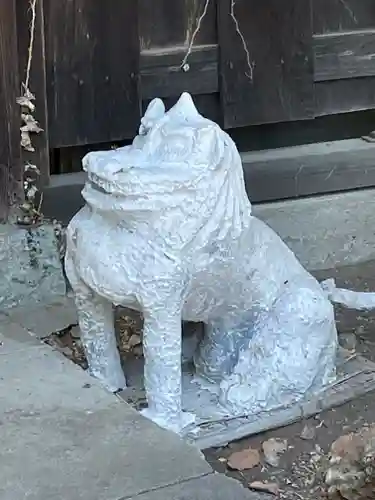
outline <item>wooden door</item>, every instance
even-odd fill
[[[265,123],[300,120],[314,117],[314,91],[312,45],[312,22],[310,0],[289,0],[285,2],[278,0],[218,0],[219,38],[222,85],[220,89],[224,118],[226,128]]]
[[[170,105],[184,90],[192,93],[200,111],[226,128],[244,127],[249,125],[306,120],[319,116],[375,107],[375,0],[365,0],[207,0],[78,0],[44,0],[46,76],[50,144],[51,148],[113,141],[130,138],[136,133],[142,108],[154,97],[161,97]]]
[[[218,63],[219,56],[217,40],[217,17],[216,0],[139,0],[138,8],[141,52],[140,57],[140,94],[144,105],[151,99],[155,97],[165,98],[167,105],[172,104],[181,93],[185,91],[192,93],[201,112],[213,119],[221,121],[220,109],[218,95]]]
[[[221,70],[222,77],[220,91],[225,126],[229,128],[264,123],[293,121],[313,118],[320,116],[375,108],[375,2],[371,0],[292,0],[285,2],[274,0],[218,0],[219,39]]]
[[[375,108],[375,2],[371,0],[313,0],[313,31],[314,73],[316,104],[316,116],[370,109]]]
[[[140,107],[138,87],[139,67],[138,0],[44,0],[46,71],[50,147],[58,147],[107,142],[131,137],[136,132],[140,117]]]

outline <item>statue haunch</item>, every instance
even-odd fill
[[[113,304],[126,306],[144,312],[145,385],[149,405],[144,414],[164,427],[179,431],[195,417],[183,411],[181,400],[181,321],[203,321],[206,325],[205,334],[195,354],[194,361],[198,377],[203,377],[217,387],[221,405],[232,415],[251,414],[292,403],[319,389],[334,376],[337,339],[333,309],[328,292],[302,267],[294,255],[273,230],[253,216],[245,190],[240,156],[233,141],[219,126],[200,115],[188,94],[183,94],[177,104],[167,112],[159,99],[151,103],[142,121],[140,131],[132,145],[110,151],[89,153],[82,162],[89,178],[82,193],[87,205],[71,220],[67,234],[66,272],[75,294],[83,340],[91,374],[112,391],[123,389],[126,384],[116,345],[113,321]]]

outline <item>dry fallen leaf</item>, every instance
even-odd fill
[[[256,481],[249,484],[249,489],[250,489],[261,492],[268,493],[273,495],[278,496],[280,491],[277,483],[271,483]]]
[[[41,129],[38,123],[32,115],[24,113],[20,115],[25,125],[21,127],[21,131],[23,130],[29,132],[35,133],[39,133],[43,131],[42,127]]]
[[[32,145],[30,136],[28,132],[23,130],[21,130],[21,147],[25,149],[26,151],[33,152],[35,151],[34,147]]]
[[[375,492],[375,426],[363,427],[356,432],[341,436],[331,445],[331,449],[329,455],[329,462],[325,477],[325,484],[329,498],[344,498],[350,500],[362,500],[374,498]]]
[[[30,93],[29,95],[25,95],[18,98],[17,97],[17,102],[21,107],[28,108],[32,113],[35,109],[35,106],[31,101],[35,99],[35,97]]]
[[[141,338],[139,335],[135,334],[132,334],[128,342],[130,348],[132,348],[141,344]]]
[[[274,467],[276,467],[279,465],[280,455],[286,451],[287,447],[287,441],[278,439],[271,438],[267,441],[263,442],[262,446],[265,460],[266,463]]]
[[[257,466],[260,462],[260,455],[258,450],[249,448],[238,452],[233,453],[229,458],[227,463],[229,468],[233,470],[237,470],[242,471],[251,469]]]
[[[300,435],[300,438],[304,440],[313,440],[315,437],[316,432],[314,427],[310,427],[312,426],[305,425]]]

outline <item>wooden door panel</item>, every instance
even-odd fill
[[[356,79],[348,79],[319,82],[316,84],[315,95],[316,106],[315,111],[316,116],[322,116],[361,111],[363,111],[375,108],[375,83],[374,78],[360,78]]]
[[[375,108],[375,2],[371,0],[313,0],[313,16],[314,36],[313,40],[314,62],[314,74],[316,102],[316,116],[362,110]]]
[[[314,36],[314,78],[317,82],[322,81],[346,79],[371,76],[375,76],[375,29],[369,29],[365,30],[348,32],[338,32]]]
[[[375,4],[374,0],[313,0],[313,30],[315,34],[319,34],[366,29],[374,27],[375,11]]]
[[[139,0],[139,15],[141,50],[140,68],[141,72],[141,93],[143,101],[156,97],[167,98],[172,97],[177,98],[184,90],[195,96],[204,94],[209,95],[218,92],[218,54],[216,20],[216,0],[211,0],[207,5],[207,0]],[[188,65],[188,71],[183,71],[182,66],[185,61]],[[191,43],[194,35],[194,44]],[[198,23],[200,27],[197,32]]]
[[[221,94],[225,126],[229,128],[255,124],[296,120],[309,118],[314,115],[313,77],[312,70],[312,26],[310,0],[291,0],[284,2],[277,0],[218,0],[218,17],[221,72]]]
[[[100,0],[45,0],[46,60],[47,94],[48,102],[50,143],[52,147],[58,147],[111,141],[130,137],[136,132],[140,117],[140,100],[138,90],[139,58],[138,13],[138,0],[111,0],[107,2]]]
[[[142,51],[157,48],[172,48],[178,46],[187,48],[202,13],[204,12],[207,0],[138,0],[139,8],[139,27]],[[195,37],[195,45],[200,45],[213,44],[217,42],[216,17],[216,4],[215,0],[210,0],[206,13],[201,23],[201,27]]]

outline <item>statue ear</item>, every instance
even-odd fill
[[[186,92],[183,92],[180,97],[176,103],[167,113],[171,120],[175,119],[180,121],[182,119],[188,121],[195,118],[199,117],[200,115],[198,111],[190,94]]]
[[[162,118],[165,114],[165,106],[163,102],[160,98],[155,98],[150,102],[142,119],[141,118],[141,123],[139,131],[139,135],[144,135],[152,128],[153,124]]]
[[[163,102],[160,98],[154,98],[149,104],[145,112],[144,117],[145,119],[149,119],[156,120],[162,117],[165,113],[165,106]]]

